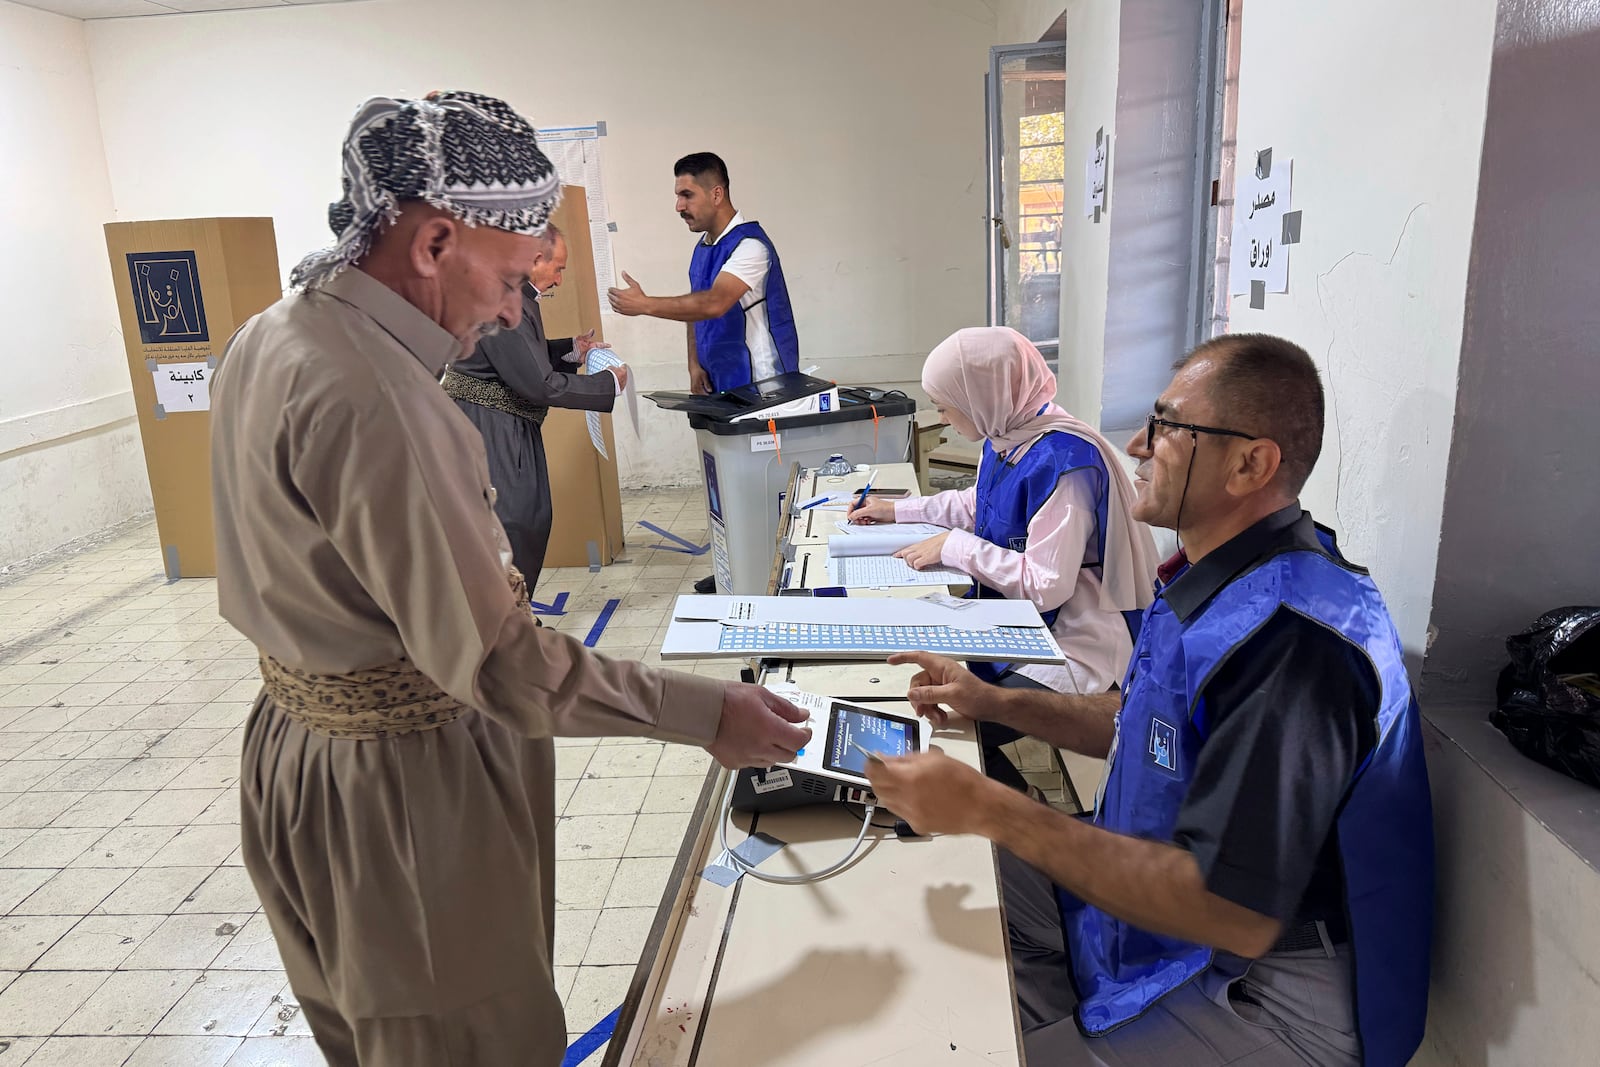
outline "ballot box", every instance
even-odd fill
[[[663,408],[685,412],[695,432],[705,493],[717,593],[758,595],[766,592],[771,572],[773,548],[792,466],[816,468],[838,453],[850,464],[869,466],[910,461],[915,402],[901,393],[865,387],[843,387],[802,374],[788,374],[712,396],[671,393],[646,394]]]

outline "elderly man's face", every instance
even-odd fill
[[[470,227],[457,222],[450,256],[441,258],[439,277],[439,325],[461,340],[465,351],[470,351],[479,340],[503,328],[512,329],[520,322],[522,310],[521,290],[538,249],[539,239],[485,226]]]
[[[1135,518],[1153,526],[1177,529],[1181,510],[1185,526],[1193,527],[1225,504],[1225,463],[1232,438],[1198,435],[1172,427],[1156,426],[1152,437],[1145,426],[1136,431],[1126,450],[1139,462],[1134,481],[1138,496],[1132,511]],[[1217,426],[1217,411],[1210,397],[1209,380],[1216,368],[1213,360],[1199,357],[1180,370],[1152,408],[1156,417],[1174,422]]]
[[[536,260],[529,274],[531,284],[541,292],[550,292],[560,286],[568,259],[568,247],[564,236],[557,236],[548,247],[541,246]]]

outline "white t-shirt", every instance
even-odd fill
[[[746,342],[751,354],[753,380],[761,380],[781,373],[781,363],[768,325],[767,308],[764,301],[766,280],[770,267],[770,258],[766,247],[761,241],[748,237],[741,240],[721,269],[748,285],[749,289],[739,300],[740,307],[745,310]],[[736,213],[727,227],[713,239],[708,239],[703,242],[712,245],[731,229],[746,222],[741,213]]]

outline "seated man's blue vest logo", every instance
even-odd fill
[[[146,345],[207,342],[209,338],[194,251],[128,253],[126,257],[134,294],[141,340]]]
[[[1177,744],[1176,731],[1173,726],[1167,724],[1158,719],[1152,719],[1149,751],[1155,764],[1169,771],[1176,772],[1177,752]]]
[[[1009,538],[1007,547],[1012,551],[1017,552],[1025,552],[1027,547],[1028,538],[1025,534],[1024,536],[1014,537]]]

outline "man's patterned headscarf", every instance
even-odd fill
[[[343,198],[329,207],[329,220],[337,244],[305,257],[291,273],[291,285],[298,289],[317,287],[364,256],[381,224],[396,219],[403,201],[421,200],[447,211],[469,223],[530,235],[542,234],[561,191],[553,165],[537,147],[535,129],[502,100],[470,92],[440,92],[418,101],[373,97],[355,115],[343,147]]]

